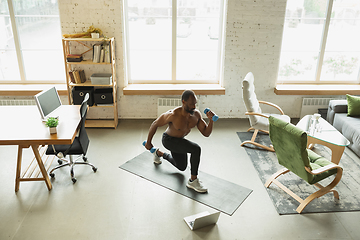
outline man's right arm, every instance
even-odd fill
[[[153,147],[152,143],[152,139],[156,132],[158,127],[161,127],[169,123],[171,118],[172,112],[168,111],[169,112],[164,113],[157,118],[151,125],[149,131],[147,141],[145,147],[145,148],[149,150],[150,149]]]

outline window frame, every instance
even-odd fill
[[[125,85],[148,84],[192,84],[202,85],[211,84],[215,84],[222,85],[223,81],[224,73],[224,66],[225,51],[225,35],[224,31],[226,22],[226,15],[225,13],[227,4],[227,0],[221,0],[219,12],[220,15],[218,20],[219,22],[219,35],[218,40],[217,63],[217,74],[216,72],[217,79],[213,80],[176,80],[176,62],[177,43],[176,45],[177,38],[176,34],[177,26],[177,4],[178,0],[172,0],[172,4],[171,8],[172,14],[171,18],[172,20],[172,42],[171,57],[172,61],[171,66],[171,80],[132,80],[129,65],[130,61],[129,46],[131,44],[129,40],[129,30],[128,11],[125,10],[128,9],[128,0],[123,0],[123,31],[124,67]]]
[[[62,80],[27,80],[26,78],[24,62],[22,51],[29,49],[21,49],[20,38],[16,21],[16,17],[28,17],[28,15],[16,15],[15,17],[15,12],[13,4],[13,0],[7,0],[12,33],[13,36],[15,49],[14,50],[16,54],[17,62],[18,67],[20,76],[20,80],[0,80],[0,85],[10,85],[14,84],[16,85],[20,84],[24,85],[39,84],[61,84],[65,83],[66,79]],[[38,18],[47,17],[55,17],[60,18],[60,12],[58,16],[52,15],[31,15],[31,17],[40,17]],[[63,51],[62,46],[58,49],[45,49],[48,50],[60,50],[63,56]],[[31,51],[45,51],[42,49],[31,49]],[[7,49],[2,49],[5,50]]]
[[[358,70],[358,75],[357,80],[350,81],[346,80],[336,80],[330,81],[320,80],[321,74],[323,67],[324,57],[325,55],[326,43],[328,39],[328,35],[330,24],[334,0],[329,0],[327,1],[325,21],[321,37],[320,50],[318,56],[319,58],[316,65],[315,76],[315,80],[304,80],[300,81],[288,80],[280,80],[277,76],[277,85],[284,84],[288,84],[295,85],[293,84],[320,85],[334,85],[341,84],[345,85],[356,84],[360,84],[360,67]],[[279,77],[280,63],[277,73]],[[285,21],[287,17],[285,15],[284,22],[284,29],[285,27]],[[280,61],[282,50],[280,50],[280,56],[279,61]],[[289,19],[294,19],[293,17],[289,17]]]

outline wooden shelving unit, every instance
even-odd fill
[[[73,100],[71,94],[72,87],[79,86],[108,87],[111,87],[113,90],[113,103],[111,106],[107,105],[102,105],[92,106],[89,108],[113,108],[114,115],[113,119],[87,119],[85,123],[85,127],[106,128],[116,128],[118,124],[118,117],[117,94],[117,81],[116,76],[115,53],[115,42],[113,37],[111,38],[62,38],[64,60],[65,64],[67,86],[69,103],[73,105]],[[69,73],[73,65],[104,65],[104,68],[111,67],[112,79],[112,83],[108,85],[100,85],[92,84],[90,80],[83,83],[78,84],[72,83],[70,77]],[[105,41],[109,43],[110,48],[111,62],[109,63],[105,62],[99,63],[95,63],[91,60],[84,60],[80,62],[67,62],[66,58],[67,54],[71,54],[71,43],[74,43],[82,45],[88,49],[82,54],[92,51],[92,44],[86,44],[83,42],[95,42],[94,44]]]

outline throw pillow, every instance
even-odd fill
[[[348,94],[346,95],[347,99],[348,107],[348,112],[347,116],[352,116],[352,117],[356,116],[360,116],[360,97],[354,96]]]

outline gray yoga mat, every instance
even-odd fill
[[[252,190],[238,185],[203,172],[199,171],[199,178],[208,188],[208,193],[198,193],[193,190],[186,187],[190,172],[189,170],[182,172],[177,169],[165,160],[159,165],[153,164],[153,156],[150,152],[146,151],[120,166],[120,168],[130,172],[139,176],[162,186],[194,200],[215,209],[231,216],[250,194]]]

